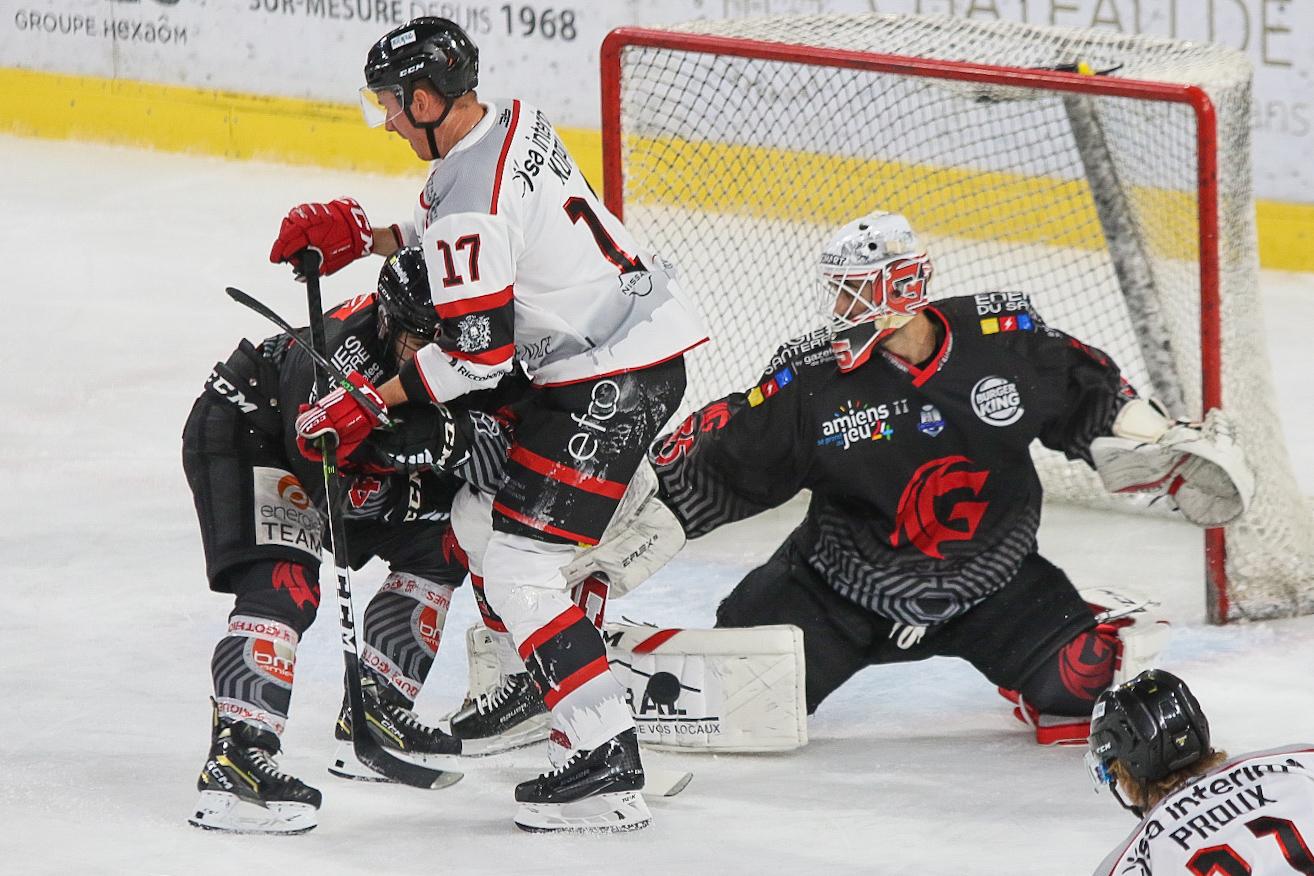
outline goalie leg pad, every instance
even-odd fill
[[[605,623],[604,632],[614,673],[622,680],[642,744],[652,747],[685,751],[771,751],[795,749],[807,743],[803,633],[792,625],[706,630],[660,629],[649,626]]]

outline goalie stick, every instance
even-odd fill
[[[396,782],[415,787],[434,789],[453,784],[462,777],[463,773],[430,769],[397,757],[385,750],[369,731],[365,708],[347,555],[345,528],[341,513],[342,489],[338,476],[335,443],[325,440],[322,445],[324,479],[337,585],[337,593],[345,669],[345,686],[353,730],[352,737],[353,750],[360,761],[383,776]],[[298,256],[306,281],[312,344],[307,350],[317,365],[315,382],[318,396],[322,399],[327,392],[330,375],[346,386],[349,393],[356,388],[324,357],[327,346],[319,282],[320,256],[313,250],[305,250]],[[229,286],[227,290],[230,297],[267,317],[291,334],[291,326],[258,301]]]

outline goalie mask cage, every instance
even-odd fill
[[[1250,66],[1240,53],[1221,47],[1095,31],[947,18],[871,14],[800,16],[698,22],[665,30],[622,28],[608,35],[602,50],[604,179],[607,205],[656,251],[670,258],[710,324],[713,344],[689,357],[690,381],[685,410],[756,383],[776,346],[821,324],[813,302],[816,258],[824,241],[839,226],[875,208],[903,212],[923,239],[935,265],[932,298],[1012,289],[1027,292],[1046,321],[1111,354],[1140,391],[1163,399],[1173,414],[1199,418],[1208,407],[1226,407],[1257,478],[1256,496],[1242,521],[1204,535],[1209,619],[1267,618],[1314,612],[1314,522],[1289,469],[1263,341],[1250,172]],[[1049,497],[1129,510],[1145,503],[1107,495],[1090,469],[1037,446],[1035,454]]]

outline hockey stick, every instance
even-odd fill
[[[336,445],[329,439],[322,442],[323,470],[337,585],[337,592],[345,668],[345,684],[352,727],[352,744],[356,757],[366,766],[393,781],[420,788],[440,788],[458,781],[462,773],[430,769],[399,758],[384,749],[369,730],[364,702],[359,654],[350,583],[345,527],[341,512],[342,487],[338,477]],[[332,368],[325,356],[327,345],[319,282],[320,255],[312,249],[299,253],[299,262],[305,274],[313,348],[317,365],[315,382],[318,397],[323,398],[327,391]],[[230,296],[251,306],[236,295],[229,289]]]
[[[692,772],[645,767],[645,785],[641,792],[645,799],[652,799],[675,796],[685,789],[694,777]]]
[[[329,374],[338,386],[342,388],[385,428],[392,428],[394,423],[377,403],[350,381],[345,373],[311,345],[311,347],[303,347],[314,363]],[[231,286],[226,288],[226,293],[235,301],[263,316],[272,322],[295,339],[296,329],[269,307],[243,291]],[[317,394],[325,389],[317,384]]]

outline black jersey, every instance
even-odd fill
[[[351,472],[343,490],[345,518],[397,523],[419,517],[440,519],[446,516],[459,481],[444,473],[387,473],[367,441],[351,458],[357,465],[344,467]],[[261,345],[261,350],[278,368],[277,399],[283,413],[280,439],[290,468],[318,506],[323,506],[323,464],[303,458],[296,444],[295,420],[299,406],[315,402],[315,366],[303,344],[309,343],[309,329],[300,330],[296,340],[284,333],[268,339]],[[328,358],[344,372],[358,372],[376,386],[395,373],[384,341],[378,337],[376,297],[370,293],[344,302],[326,313],[324,323]]]
[[[879,349],[866,365],[846,374],[837,369],[827,333],[820,331],[786,343],[775,354],[756,386],[709,404],[656,444],[653,455],[663,495],[692,537],[783,503],[806,487],[813,494],[805,521],[793,536],[810,564],[843,596],[894,621],[921,626],[940,622],[965,612],[1012,579],[1025,557],[1035,551],[1043,492],[1029,451],[1033,440],[1090,464],[1089,442],[1109,430],[1118,409],[1134,394],[1109,356],[1043,324],[1024,294],[996,292],[936,301],[924,312],[944,330],[934,357],[919,368]]]

